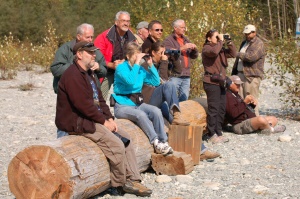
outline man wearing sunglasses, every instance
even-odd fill
[[[256,27],[250,24],[245,27],[243,32],[245,36],[245,40],[241,44],[239,52],[237,53],[236,60],[233,67],[232,74],[239,76],[244,83],[241,87],[239,93],[242,98],[244,98],[250,93],[254,98],[259,99],[259,87],[262,80],[264,76],[264,67],[265,57],[266,53],[263,41],[257,37],[256,32]],[[255,113],[257,116],[259,115],[258,104],[255,108]]]
[[[109,29],[105,31],[98,35],[94,42],[95,46],[97,46],[103,54],[105,58],[108,69],[106,77],[102,83],[101,90],[105,99],[106,99],[111,86],[114,81],[114,75],[117,65],[123,62],[125,57],[124,52],[124,48],[126,44],[132,41],[137,41],[134,35],[129,28],[130,26],[130,14],[125,11],[119,11],[115,17],[115,24]]]
[[[176,86],[179,96],[178,94],[179,101],[183,101],[187,100],[189,96],[190,84],[190,77],[191,59],[195,59],[198,57],[199,53],[196,45],[190,42],[188,38],[184,36],[186,29],[186,25],[183,19],[177,19],[173,21],[172,25],[173,29],[173,33],[170,35],[164,40],[164,44],[167,49],[177,49],[181,51],[180,61],[182,66],[182,70],[181,74],[173,73],[171,75],[171,80]]]
[[[152,191],[141,184],[141,177],[138,168],[134,149],[131,142],[125,146],[119,137],[114,135],[117,131],[119,135],[130,140],[129,134],[118,128],[108,106],[105,101],[99,88],[96,87],[95,79],[92,75],[92,69],[96,62],[96,51],[98,50],[93,43],[83,41],[75,44],[73,51],[75,55],[74,63],[65,71],[61,78],[59,83],[57,97],[56,116],[55,121],[57,128],[66,132],[71,135],[84,136],[97,144],[109,161],[110,169],[110,175],[112,188],[110,193],[114,195],[123,195],[123,192],[134,194],[140,196],[150,196]]]
[[[91,42],[93,41],[94,33],[94,27],[90,24],[84,23],[77,27],[77,32],[76,39],[75,39],[64,44],[57,50],[53,63],[51,65],[50,69],[54,77],[53,84],[54,92],[57,93],[58,85],[61,76],[64,72],[73,62],[74,57],[73,50],[74,45],[78,42],[84,41]],[[107,73],[106,65],[105,60],[102,54],[99,50],[95,50],[96,57],[95,59],[96,61],[92,69],[93,71],[96,75],[98,80],[96,82],[98,87],[100,88],[100,85],[99,78],[105,77]]]
[[[162,36],[163,32],[163,30],[161,22],[157,20],[154,20],[150,22],[148,26],[149,31],[149,35],[148,36],[144,42],[142,46],[142,52],[145,53],[149,53],[149,51],[151,47],[152,44],[160,40]]]

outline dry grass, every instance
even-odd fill
[[[12,79],[16,76],[16,72],[21,69],[32,70],[32,67],[34,64],[42,66],[45,72],[50,72],[50,65],[54,58],[55,52],[57,49],[59,38],[56,34],[56,30],[53,27],[50,21],[45,28],[47,28],[47,34],[44,38],[44,42],[38,45],[34,45],[29,42],[21,42],[17,39],[14,38],[11,32],[9,36],[5,36],[0,39],[0,79]]]

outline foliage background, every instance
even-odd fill
[[[29,71],[35,64],[44,66],[44,70],[48,71],[56,50],[61,44],[73,38],[76,32],[76,27],[82,23],[89,23],[95,26],[95,36],[113,25],[115,14],[122,9],[131,13],[131,28],[134,32],[138,21],[149,21],[156,19],[162,22],[164,30],[164,38],[172,32],[171,24],[174,19],[180,18],[185,20],[188,29],[186,33],[190,40],[196,44],[201,52],[205,33],[213,27],[223,33],[229,33],[238,48],[243,38],[242,30],[245,25],[251,23],[258,27],[258,32],[268,47],[268,54],[274,55],[271,60],[280,68],[272,73],[280,78],[283,85],[282,78],[286,72],[297,75],[299,70],[296,57],[300,57],[299,51],[294,44],[288,46],[288,41],[292,41],[295,32],[296,20],[299,15],[299,0],[151,0],[52,0],[0,0],[0,79],[12,79],[21,65]],[[191,97],[199,96],[203,92],[201,80],[203,67],[200,58],[194,62],[192,70]],[[295,86],[299,86],[299,80],[295,82]]]

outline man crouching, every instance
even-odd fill
[[[94,77],[94,73],[91,69],[95,63],[96,51],[97,49],[93,43],[83,41],[75,44],[73,51],[75,55],[74,63],[64,72],[59,82],[57,99],[56,116],[55,122],[58,129],[66,132],[71,135],[78,135],[83,136],[93,141],[100,147],[104,154],[109,159],[111,184],[113,188],[112,195],[122,195],[123,192],[130,193],[140,196],[150,196],[152,191],[141,184],[141,177],[137,167],[137,162],[132,143],[124,145],[120,138],[123,137],[130,140],[130,136],[125,132],[119,129],[102,95],[101,91],[97,88]],[[113,133],[118,133],[116,137]]]

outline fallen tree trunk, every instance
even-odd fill
[[[17,154],[11,161],[8,168],[8,178],[10,190],[14,194],[16,198],[27,198],[31,199],[36,198],[88,198],[94,196],[110,187],[110,172],[109,165],[106,158],[99,147],[95,143],[88,139],[81,136],[68,136],[40,145],[29,146]],[[119,119],[117,121],[118,126],[131,135],[131,143],[134,144],[138,165],[140,172],[147,170],[150,166],[153,149],[152,145],[150,145],[149,140],[142,130],[129,120]],[[202,110],[203,108],[197,103],[193,101],[180,102],[181,109],[183,116],[190,120],[193,125],[206,125],[206,114]]]

